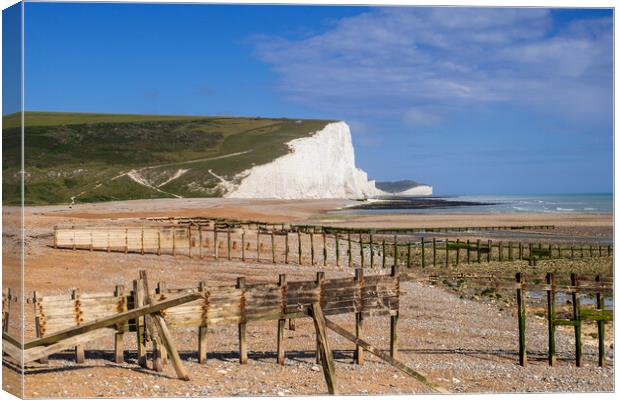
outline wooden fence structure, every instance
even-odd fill
[[[369,268],[388,268],[392,265],[407,267],[448,266],[496,261],[527,260],[534,265],[538,259],[600,257],[612,255],[612,246],[593,245],[565,246],[549,243],[526,243],[513,241],[428,239],[422,238],[418,241],[402,241],[398,236],[359,234],[319,233],[260,228],[252,231],[242,228],[220,227],[216,223],[211,229],[190,225],[141,226],[82,227],[54,228],[54,247],[66,249],[151,254],[185,255],[191,258],[237,259],[248,261],[306,265],[330,265]]]
[[[535,283],[526,283],[526,274],[518,272],[515,276],[515,281],[511,282],[507,279],[499,278],[493,275],[481,276],[463,274],[447,275],[432,275],[430,280],[447,279],[454,279],[464,281],[471,287],[502,289],[515,291],[517,314],[519,362],[521,366],[527,365],[526,328],[527,304],[528,292],[546,293],[546,317],[548,329],[548,362],[550,366],[556,366],[556,326],[573,326],[575,337],[575,362],[577,367],[583,366],[582,347],[582,326],[584,322],[593,322],[597,324],[598,351],[598,366],[605,367],[605,322],[613,321],[613,311],[605,308],[605,298],[613,296],[613,277],[606,278],[599,275],[592,277],[581,277],[574,273],[570,274],[570,282],[557,282],[555,274],[547,272],[544,283],[538,283],[541,279],[531,278]],[[595,294],[596,301],[593,307],[583,307],[581,299],[582,294]],[[557,300],[560,295],[570,295],[570,310],[557,311],[563,306],[558,304]]]
[[[241,276],[234,285],[208,285],[201,281],[195,287],[171,288],[161,281],[154,290],[150,290],[145,270],[140,272],[140,279],[134,280],[132,290],[125,290],[123,286],[116,286],[113,292],[83,293],[76,289],[65,295],[42,295],[36,291],[28,302],[34,306],[36,334],[37,338],[22,345],[5,333],[3,337],[5,352],[17,359],[23,348],[23,362],[39,361],[45,364],[49,355],[71,348],[75,350],[75,362],[84,363],[84,344],[107,335],[115,335],[115,362],[124,362],[123,336],[129,332],[135,332],[138,346],[138,364],[145,368],[147,364],[146,342],[153,342],[153,368],[161,371],[166,359],[170,358],[179,378],[188,379],[169,330],[181,327],[193,327],[198,329],[198,357],[200,364],[207,361],[207,327],[219,324],[234,324],[238,326],[240,364],[248,361],[246,325],[255,321],[277,321],[277,362],[284,365],[285,349],[284,336],[285,320],[310,316],[314,319],[317,338],[317,361],[322,363],[329,392],[335,394],[335,375],[332,354],[327,342],[326,329],[331,329],[356,344],[354,359],[357,364],[363,364],[365,350],[388,362],[438,392],[446,391],[397,360],[397,327],[399,313],[400,277],[397,266],[387,275],[364,276],[363,269],[357,269],[353,278],[325,279],[325,272],[318,272],[315,280],[288,282],[285,274],[279,275],[278,282],[250,284]],[[364,319],[376,316],[390,316],[390,348],[389,355],[377,349],[362,339]],[[356,323],[355,335],[325,317],[339,314],[354,314]]]
[[[383,234],[388,235],[403,234],[407,234],[451,232],[470,232],[493,231],[518,230],[528,230],[532,231],[541,230],[550,230],[555,229],[554,225],[495,226],[478,226],[464,227],[460,226],[452,227],[414,227],[392,228],[355,228],[331,226],[319,225],[306,225],[292,224],[290,228],[294,231],[308,233],[333,233],[348,234],[373,234],[378,235]]]

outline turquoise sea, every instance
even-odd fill
[[[413,209],[383,209],[377,210],[363,209],[339,210],[335,213],[358,214],[417,214],[468,213],[550,213],[558,214],[613,213],[613,193],[597,193],[595,194],[564,194],[542,195],[464,195],[430,196],[426,199],[438,199],[458,201],[466,201],[486,203],[494,203],[490,205],[458,206],[450,206],[439,208]]]

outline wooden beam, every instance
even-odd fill
[[[116,327],[115,340],[114,344],[115,348],[115,363],[124,363],[124,348],[123,346],[124,342],[123,337],[124,339],[124,324],[118,324]],[[121,285],[117,285],[115,289],[115,295],[120,301],[124,294],[124,287]],[[125,305],[125,302],[121,303]],[[120,311],[126,311],[124,309]]]
[[[335,366],[333,359],[333,355],[328,342],[327,333],[326,320],[323,314],[323,312],[319,303],[313,303],[311,306],[311,315],[313,319],[319,346],[319,350],[321,354],[321,361],[326,382],[329,394],[336,394]]]
[[[152,319],[159,336],[163,342],[166,349],[171,358],[174,369],[179,379],[187,381],[189,377],[182,363],[167,326],[163,317],[159,314],[151,314]],[[149,306],[153,301],[150,295],[147,275],[145,270],[140,270],[140,278],[142,278],[146,301]]]
[[[83,346],[84,344],[98,339],[104,337],[110,337],[116,330],[112,328],[101,328],[96,330],[91,331],[75,336],[63,339],[47,346],[40,346],[32,347],[24,351],[23,356],[23,362],[26,363],[46,358],[50,355],[58,353],[65,350],[79,346]],[[2,344],[7,344],[4,340]],[[7,351],[4,348],[3,351]]]
[[[285,360],[284,339],[285,319],[279,319],[277,327],[277,361],[279,365],[284,365]],[[286,274],[280,274],[279,277],[278,285],[280,288],[282,299],[283,309],[283,313],[285,308],[286,290]]]
[[[198,332],[198,360],[200,364],[206,363],[207,359],[207,325],[200,325]],[[205,282],[201,281],[199,284],[199,292],[204,293],[206,288]]]
[[[135,320],[136,327],[137,349],[137,357],[138,365],[143,368],[147,368],[147,360],[145,335],[144,326],[144,317],[136,317]],[[138,280],[133,280],[134,309],[139,308],[144,306],[144,295],[142,285]]]
[[[356,328],[355,333],[356,338],[361,338],[363,331],[363,317],[362,312],[357,312],[355,316],[356,316]],[[354,356],[356,364],[361,365],[364,363],[364,351],[362,347],[356,344]],[[363,293],[364,282],[363,269],[359,268],[355,270],[355,280],[359,286],[360,293]]]
[[[516,292],[518,327],[519,349],[519,364],[522,366],[526,366],[527,362],[526,337],[526,308],[525,291],[523,287],[525,280],[523,273],[519,272],[516,275],[516,281],[519,285]]]
[[[363,348],[372,354],[387,362],[430,388],[437,392],[446,394],[450,393],[449,391],[436,384],[435,384],[430,381],[423,375],[410,368],[403,363],[393,358],[361,339],[357,338],[352,334],[337,324],[325,318],[326,327]]]
[[[248,359],[247,350],[246,325],[247,326],[245,319],[245,295],[242,293],[240,303],[240,309],[241,317],[240,321],[238,325],[239,345],[239,360],[240,364],[247,364]],[[238,277],[237,280],[236,288],[245,291],[245,277]]]
[[[2,334],[3,341],[2,346],[2,352],[7,354],[17,361],[22,362],[23,353],[21,348],[22,346],[20,342],[3,331]],[[69,346],[73,348],[73,345]]]
[[[75,304],[74,308],[74,312],[76,313],[75,317],[75,321],[78,326],[80,324],[80,320],[81,310],[80,312],[79,289],[73,289],[71,295],[71,297]],[[74,350],[75,356],[75,362],[79,364],[84,363],[85,359],[85,353],[83,345],[77,345]]]

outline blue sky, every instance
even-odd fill
[[[26,110],[215,115],[237,115],[344,119],[351,125],[358,164],[377,180],[413,179],[433,184],[437,193],[448,194],[598,192],[612,191],[613,139],[613,103],[612,14],[611,10],[439,8],[379,8],[357,7],[77,4],[26,3],[25,16],[25,98]]]

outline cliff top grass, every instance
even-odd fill
[[[222,195],[216,175],[231,181],[235,175],[253,166],[267,163],[289,151],[286,143],[294,139],[310,136],[332,120],[299,120],[279,118],[110,114],[77,113],[25,112],[25,165],[26,173],[25,204],[67,203],[73,198],[78,202],[171,197],[213,197]],[[3,199],[7,204],[19,202],[20,114],[3,116]]]

